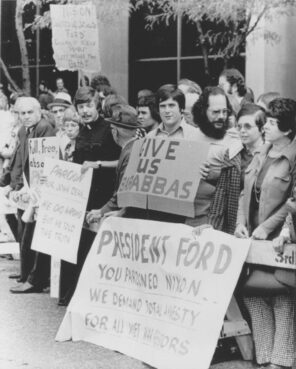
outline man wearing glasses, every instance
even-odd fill
[[[198,188],[197,195],[195,199],[195,218],[186,218],[186,224],[193,226],[198,226],[208,222],[208,213],[215,191],[217,182],[220,176],[222,167],[224,163],[226,152],[228,151],[230,160],[241,151],[242,145],[236,128],[229,128],[229,117],[232,111],[229,101],[224,91],[219,87],[206,87],[201,95],[199,100],[194,104],[192,110],[194,122],[197,127],[198,133],[198,141],[208,142],[210,145],[207,160],[201,167],[202,178]]]

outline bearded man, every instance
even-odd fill
[[[195,200],[195,218],[186,218],[186,224],[193,226],[197,226],[208,223],[208,214],[222,168],[225,162],[226,152],[230,159],[237,155],[242,148],[241,141],[235,128],[229,129],[229,117],[232,111],[231,106],[225,93],[220,87],[206,87],[201,95],[199,100],[194,104],[192,110],[194,122],[197,127],[198,133],[197,141],[208,142],[210,145],[207,160],[201,167],[201,172],[202,178],[200,182]]]

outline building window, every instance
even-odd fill
[[[197,45],[197,31],[194,24],[190,24],[183,19],[178,19],[167,26],[163,23],[155,25],[152,30],[148,30],[144,11],[137,11],[130,16],[130,62],[129,81],[130,101],[135,104],[137,91],[141,89],[150,89],[154,91],[163,84],[168,83],[176,83],[181,78],[186,78],[194,80],[203,87],[208,83],[204,71],[204,64],[201,47]],[[224,63],[221,58],[217,58],[215,54],[216,50],[214,48],[209,55],[209,62],[212,80],[211,83],[216,83],[219,75],[224,67]],[[235,60],[233,66],[237,67],[244,75],[245,71],[245,57],[243,51],[240,57]]]

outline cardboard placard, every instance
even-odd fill
[[[101,67],[99,51],[99,43],[98,28],[95,5],[88,3],[78,5],[50,5],[50,9],[52,25],[52,44],[56,66],[60,70],[68,70],[100,71]]]
[[[59,142],[57,137],[44,137],[40,138],[33,138],[29,139],[28,145],[29,157],[29,168],[30,182],[31,202],[33,202],[33,205],[37,205],[40,201],[41,191],[42,186],[40,182],[40,178],[44,173],[44,163],[45,159],[49,158],[54,159],[59,159]]]
[[[118,203],[120,207],[125,207],[130,206],[149,209],[193,217],[194,215],[194,200],[201,177],[200,172],[200,165],[205,162],[208,154],[209,147],[209,143],[189,141],[182,139],[154,138],[145,138],[134,143],[128,165],[120,185],[118,192]]]
[[[113,217],[109,217],[103,223],[87,257],[74,295],[56,337],[60,341],[72,339],[91,342],[136,358],[160,369],[208,369],[217,344],[226,311],[249,249],[250,240],[239,240],[227,234],[210,229],[204,231],[200,237],[194,238],[191,227],[184,225]]]
[[[274,249],[271,241],[258,241],[252,240],[252,242],[246,262],[251,264],[255,264],[266,265],[281,268],[288,269],[292,269],[296,270],[296,244],[287,244],[284,249],[284,253],[277,253]]]
[[[31,193],[29,188],[25,182],[24,186],[18,191],[11,191],[9,195],[9,200],[12,204],[12,206],[18,208],[16,209],[26,210],[29,206],[31,202]]]
[[[90,189],[92,174],[92,168],[81,175],[81,165],[59,160],[46,159],[45,163],[44,172],[48,179],[42,188],[41,198],[38,212],[37,221],[31,248],[33,249],[73,263],[77,263],[77,252]]]

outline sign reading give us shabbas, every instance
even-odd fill
[[[208,369],[215,350],[227,308],[249,249],[250,240],[242,240],[218,231],[206,230],[198,237],[194,237],[191,226],[143,220],[109,217],[103,222],[86,260],[74,295],[56,337],[58,341],[73,339],[87,341],[125,354],[143,361],[159,369]]]

